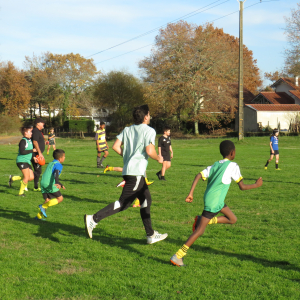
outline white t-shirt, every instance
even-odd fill
[[[144,177],[148,162],[148,156],[146,152],[146,147],[151,144],[155,145],[155,141],[156,133],[154,129],[145,124],[140,124],[138,125],[133,125],[124,129],[117,137],[123,144],[123,163],[124,163],[122,175],[128,175],[137,176],[142,175]]]

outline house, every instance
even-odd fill
[[[279,78],[271,87],[275,90],[271,92],[261,92],[249,102],[244,100],[244,132],[257,132],[260,128],[268,126],[272,128],[280,128],[280,130],[289,130],[291,123],[293,123],[296,117],[300,115],[300,89],[298,77],[294,78]],[[238,125],[236,121],[236,132],[238,129]]]

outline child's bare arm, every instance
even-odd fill
[[[158,147],[158,155],[161,155],[161,147]]]
[[[273,148],[272,147],[272,142],[270,142],[270,147],[272,155],[274,152]]]
[[[192,184],[192,186],[188,196],[187,196],[185,201],[191,203],[193,200],[193,193],[196,186],[199,180],[200,179],[202,178],[202,174],[200,173],[198,173],[195,178]]]
[[[260,187],[261,185],[262,187],[263,181],[261,176],[254,184],[244,184],[242,179],[238,184],[241,191],[242,190],[248,190]]]

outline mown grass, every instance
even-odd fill
[[[166,173],[167,182],[159,182],[154,174],[161,168],[155,161],[149,161],[147,173],[149,179],[156,181],[150,187],[153,200],[152,211],[152,222],[154,229],[170,234],[166,240],[152,245],[146,245],[145,233],[139,215],[139,209],[133,208],[103,220],[94,231],[92,240],[86,238],[82,215],[94,213],[119,197],[122,189],[114,187],[121,181],[121,173],[111,172],[104,175],[102,169],[95,168],[96,158],[94,141],[88,140],[57,139],[57,146],[67,151],[61,181],[67,188],[63,190],[64,202],[47,210],[48,218],[45,223],[33,220],[38,210],[37,206],[43,202],[42,195],[32,191],[33,183],[28,184],[30,189],[25,200],[17,197],[19,184],[15,182],[10,190],[7,185],[9,174],[21,174],[15,163],[17,145],[5,145],[0,147],[1,172],[0,177],[0,299],[197,299],[299,299],[300,290],[299,237],[300,230],[299,211],[300,202],[299,161],[300,137],[282,137],[279,141],[281,171],[275,171],[274,160],[266,172],[263,167],[269,156],[268,138],[246,138],[240,142],[233,138],[237,149],[236,161],[240,166],[245,183],[252,183],[262,175],[264,183],[260,189],[241,192],[234,182],[227,195],[226,202],[239,219],[235,225],[219,225],[209,226],[203,236],[197,240],[185,258],[186,268],[173,267],[168,260],[182,245],[190,235],[193,218],[203,210],[203,198],[206,182],[199,182],[194,195],[194,202],[190,204],[184,202],[195,175],[207,166],[220,159],[218,147],[221,139],[197,140],[173,140],[174,157],[171,168]],[[110,154],[105,163],[115,166],[122,166],[122,159],[110,149]],[[47,156],[47,162],[52,160]]]

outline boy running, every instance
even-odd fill
[[[165,177],[165,173],[167,169],[171,167],[171,160],[173,157],[173,152],[171,144],[170,133],[170,129],[169,125],[164,127],[164,132],[163,136],[160,137],[158,143],[158,149],[159,155],[162,155],[163,159],[163,163],[161,171],[160,171],[155,174],[158,176],[159,180],[163,180],[166,181]],[[171,151],[171,156],[170,154]]]
[[[37,150],[33,148],[33,145],[31,140],[32,132],[33,127],[26,127],[26,126],[21,128],[21,130],[23,137],[19,144],[19,150],[18,155],[16,161],[16,163],[18,167],[21,171],[23,175],[23,181],[21,176],[14,176],[10,175],[9,178],[9,187],[11,187],[13,181],[21,180],[21,183],[19,192],[19,196],[24,197],[25,197],[25,195],[24,191],[27,190],[28,181],[33,181],[34,177],[33,171],[31,167],[31,161],[33,154],[33,152],[37,152]]]
[[[53,153],[54,160],[48,164],[47,168],[42,176],[41,183],[41,189],[45,202],[39,206],[40,211],[35,218],[40,220],[44,217],[47,218],[46,209],[59,203],[63,201],[63,197],[60,191],[61,188],[65,189],[65,187],[61,184],[59,180],[59,176],[61,173],[63,168],[62,164],[65,159],[65,154],[64,150],[60,149],[56,149]]]
[[[275,154],[275,166],[276,170],[282,170],[278,168],[279,159],[279,155],[278,138],[279,133],[278,129],[274,129],[273,132],[273,133],[270,138],[270,157],[267,161],[266,165],[265,166],[265,170],[267,170],[268,165],[273,159]]]
[[[48,142],[47,155],[49,155],[49,151],[51,147],[51,145],[53,146],[53,150],[56,150],[55,140],[55,136],[54,129],[55,128],[51,127],[48,135]]]
[[[105,218],[127,209],[137,197],[140,201],[140,213],[145,229],[147,237],[147,243],[150,244],[160,241],[166,238],[168,234],[161,234],[153,230],[151,223],[151,219],[150,210],[152,201],[150,193],[144,177],[149,157],[161,163],[163,162],[162,156],[157,155],[155,148],[155,138],[156,134],[154,129],[148,126],[150,122],[150,115],[148,105],[142,105],[134,109],[133,114],[135,125],[125,128],[118,136],[113,146],[113,150],[123,157],[124,166],[122,174],[126,182],[119,200],[115,201],[93,215],[85,215],[84,219],[86,231],[89,238],[92,238],[92,232],[98,223]]]
[[[103,122],[100,123],[100,127],[96,132],[95,138],[96,142],[97,156],[97,168],[104,168],[103,163],[102,165],[103,160],[107,157],[109,153],[108,150],[109,148],[106,140],[105,123]],[[104,153],[101,159],[101,152],[105,152]]]
[[[193,192],[200,178],[203,180],[208,180],[207,187],[204,196],[204,209],[201,216],[196,216],[194,225],[193,226],[193,233],[186,242],[170,259],[171,263],[180,267],[186,266],[183,263],[183,258],[187,253],[188,250],[193,244],[204,232],[207,225],[220,223],[227,224],[232,224],[236,223],[237,219],[236,217],[230,209],[224,202],[227,193],[232,179],[238,184],[241,190],[247,190],[257,188],[261,186],[263,182],[261,177],[257,180],[255,184],[247,185],[243,183],[243,178],[241,175],[239,167],[236,163],[231,162],[235,157],[236,152],[234,143],[228,140],[226,140],[221,142],[220,147],[220,152],[223,157],[223,159],[215,163],[198,174],[196,176],[192,185],[190,192],[185,201],[191,203],[193,200]],[[215,217],[220,211],[224,216]]]

